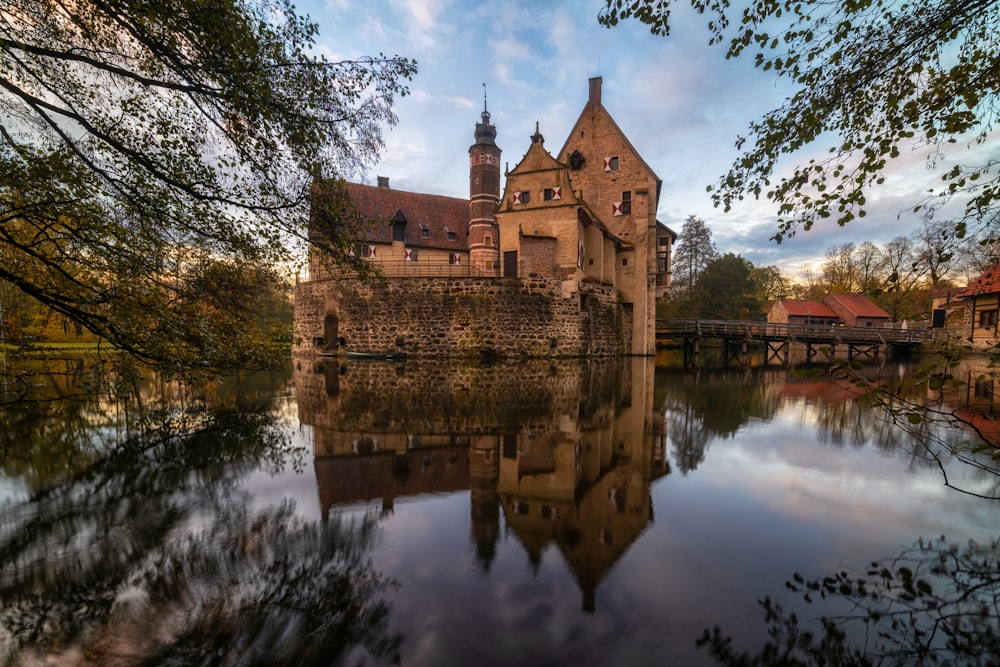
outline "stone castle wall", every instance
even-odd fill
[[[590,359],[518,359],[489,364],[444,358],[408,359],[404,362],[369,361],[347,362],[332,358],[296,359],[294,379],[300,421],[319,430],[330,430],[422,434],[512,434],[536,430],[544,432],[559,428],[565,417],[585,428],[596,428],[618,412],[630,372],[629,362],[620,358]]]
[[[523,279],[495,278],[396,278],[370,284],[351,279],[307,282],[296,286],[294,351],[299,354],[335,349],[327,339],[331,330],[327,320],[336,323],[336,334],[347,351],[373,353],[405,353],[411,356],[617,356],[625,353],[622,313],[614,286],[595,283],[582,284],[581,291],[564,297],[561,281],[542,276]]]

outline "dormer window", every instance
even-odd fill
[[[574,151],[569,157],[569,162],[571,170],[578,170],[582,168],[585,162],[585,158],[578,150],[574,150]]]
[[[421,238],[425,239],[430,238],[430,230],[426,225],[419,225],[420,233]]]
[[[405,228],[407,223],[407,219],[401,210],[397,210],[391,221],[392,229],[392,237],[393,241],[405,241]]]
[[[445,227],[446,236],[447,240],[452,241],[456,240],[456,235],[455,231],[449,229],[449,228]]]

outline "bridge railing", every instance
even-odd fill
[[[916,345],[932,339],[932,331],[920,328],[868,327],[855,327],[809,324],[797,324],[676,318],[657,321],[657,337],[698,337],[731,339],[788,340],[806,342],[911,344]]]

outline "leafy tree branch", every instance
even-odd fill
[[[208,261],[231,267],[228,279],[245,278],[242,289],[225,289],[234,309],[258,279],[254,267],[290,266],[308,244],[323,246],[336,262],[350,262],[346,231],[334,226],[317,236],[308,234],[313,179],[349,176],[372,160],[382,147],[382,128],[395,122],[391,104],[417,69],[406,57],[377,55],[333,62],[315,54],[317,26],[286,0],[142,0],[14,1],[0,18],[0,278],[45,306],[64,314],[147,363],[171,370],[267,364],[270,342],[236,330],[226,308],[194,308],[204,288],[191,292]],[[344,189],[325,194],[340,211],[350,209]]]

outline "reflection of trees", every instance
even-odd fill
[[[277,385],[287,384],[289,375],[262,373],[243,378],[219,380],[215,378],[204,386],[166,382],[137,368],[132,360],[121,355],[73,355],[62,359],[18,360],[8,366],[9,378],[16,378],[5,391],[0,387],[0,470],[12,477],[26,480],[29,489],[43,489],[70,475],[85,471],[113,450],[122,439],[151,425],[155,426],[168,414],[180,407],[239,406],[247,399],[273,394]]]
[[[896,446],[909,454],[913,463],[939,469],[946,486],[966,494],[992,500],[1000,499],[1000,467],[997,460],[997,448],[1000,444],[1000,424],[993,415],[994,405],[992,397],[996,379],[992,373],[980,371],[993,367],[993,360],[965,360],[958,352],[947,353],[939,360],[916,369],[902,381],[890,383],[879,382],[863,375],[847,364],[832,367],[833,372],[844,383],[851,383],[866,411],[881,423],[884,430],[895,434]],[[986,383],[990,398],[985,404],[974,404],[970,384]],[[952,461],[961,464],[962,474],[959,478],[950,474]],[[963,372],[969,380],[959,379]]]
[[[768,392],[767,383],[758,372],[698,371],[681,375],[660,375],[657,384],[665,389],[662,403],[665,407],[668,432],[673,443],[675,463],[682,473],[693,471],[704,460],[705,448],[711,439],[719,437],[732,437],[750,418],[771,419],[780,403]]]
[[[203,409],[163,413],[157,425],[127,439],[82,472],[34,494],[30,501],[0,514],[0,642],[25,655],[80,647],[99,662],[114,656],[128,664],[323,664],[358,642],[378,656],[391,655],[399,641],[386,635],[388,605],[378,597],[388,585],[365,558],[375,539],[375,518],[335,518],[322,524],[296,518],[293,505],[255,509],[239,480],[254,469],[298,465],[287,431],[278,424],[266,401],[233,410]]]
[[[770,598],[760,601],[768,628],[768,641],[756,654],[738,650],[718,626],[706,632],[697,643],[724,665],[994,665],[1000,652],[1000,539],[984,544],[959,545],[941,538],[933,541],[921,541],[892,558],[873,562],[860,577],[843,572],[811,580],[798,575],[785,586],[810,604],[831,607],[814,629],[799,620],[799,616]]]
[[[829,368],[799,370],[697,371],[676,376],[660,376],[658,390],[663,396],[659,404],[664,406],[676,464],[682,472],[692,471],[704,461],[706,447],[713,439],[730,437],[752,419],[770,421],[787,401],[801,401],[811,406],[810,420],[814,421],[820,441],[831,447],[861,447],[870,444],[884,451],[908,456],[910,465],[917,467],[939,466],[946,475],[944,451],[965,462],[985,469],[982,458],[960,450],[965,436],[955,427],[962,423],[952,416],[947,419],[938,414],[935,418],[913,419],[914,414],[930,415],[932,408],[913,398],[913,381],[901,380],[896,368],[870,366],[852,369],[850,380],[835,368],[836,377],[831,377]],[[881,409],[873,410],[873,400]]]

